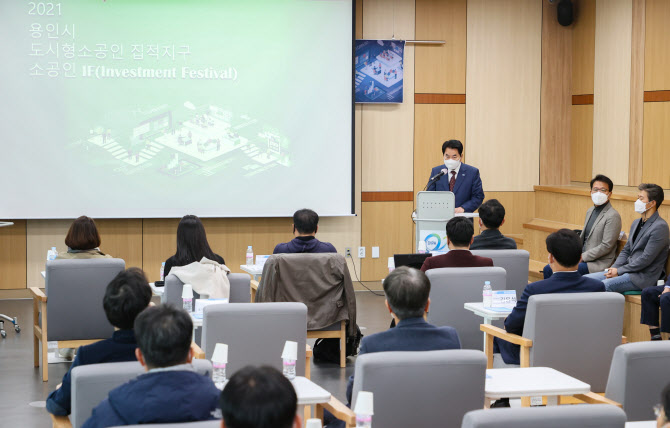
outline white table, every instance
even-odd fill
[[[149,284],[152,290],[154,296],[162,296],[164,293],[164,286],[162,287],[156,287],[154,282],[150,282]]]
[[[492,321],[506,318],[512,311],[512,309],[499,310],[495,310],[488,308],[484,308],[483,302],[471,302],[463,304],[465,309],[471,311],[477,315],[483,317],[483,324],[492,324]],[[484,343],[483,348],[486,353],[486,336],[484,335],[483,341]]]
[[[650,420],[652,421],[647,421],[627,422],[625,425],[626,428],[656,428],[657,426],[657,421],[655,420]]]
[[[329,402],[331,397],[330,393],[310,380],[302,376],[296,376],[292,383],[296,391],[298,402],[297,400],[298,405],[304,406],[309,405],[314,405]]]
[[[263,265],[240,265],[240,269],[247,273],[248,273],[253,276],[253,279],[258,282],[262,274],[263,269]]]
[[[565,395],[586,394],[590,392],[590,385],[554,369],[545,367],[532,367],[528,368],[487,369],[486,374],[485,388],[486,406],[487,408],[491,399],[543,396],[547,396],[547,405],[558,405],[558,396]]]

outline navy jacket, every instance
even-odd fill
[[[438,327],[426,322],[423,317],[403,319],[393,328],[363,338],[360,345],[359,356],[368,353],[399,351],[425,351],[438,350],[461,349],[460,339],[456,330],[451,327]],[[351,404],[354,376],[349,377],[346,394],[347,400]]]
[[[473,242],[470,246],[470,250],[488,250],[511,249],[517,249],[517,245],[515,240],[504,236],[498,229],[488,229],[481,232],[479,235],[475,236]]]
[[[80,347],[70,368],[63,378],[61,387],[50,394],[46,401],[46,408],[48,412],[58,416],[65,416],[71,414],[71,373],[73,368],[82,365],[116,362],[136,361],[135,350],[137,346],[135,339],[133,330],[119,330],[114,332],[112,338],[103,340],[92,344]]]
[[[333,245],[329,243],[320,241],[314,237],[310,236],[306,237],[296,237],[287,243],[281,243],[276,246],[272,254],[289,253],[336,253],[337,251]]]
[[[211,379],[195,372],[182,370],[146,373],[112,390],[107,398],[94,408],[91,416],[84,424],[82,428],[98,428],[128,425],[156,423],[171,423],[200,421],[216,419],[213,413],[217,410],[220,393]]]
[[[555,272],[547,279],[538,281],[527,285],[521,297],[513,310],[505,320],[505,328],[507,332],[518,335],[522,335],[529,298],[534,295],[558,293],[569,293],[602,292],[606,291],[604,285],[601,281],[583,276],[578,272]],[[495,338],[494,341],[494,352],[500,352],[505,363],[510,364],[520,364],[520,346]]]
[[[465,212],[471,213],[478,209],[485,197],[482,186],[479,170],[462,162],[456,179],[453,192],[455,196],[455,208],[462,207]],[[429,191],[449,191],[449,176],[445,175],[435,182],[430,184],[427,189]],[[436,166],[432,169],[430,177],[437,175],[443,169],[445,169],[445,164]]]

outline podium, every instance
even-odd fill
[[[422,191],[417,194],[415,248],[416,252],[420,241],[426,241],[426,248],[428,252],[437,251],[447,251],[446,230],[446,223],[455,216],[455,197],[453,192],[443,191]]]

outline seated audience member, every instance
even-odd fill
[[[293,216],[293,233],[295,237],[290,242],[277,244],[272,254],[287,253],[337,253],[335,247],[330,243],[318,241],[315,236],[318,231],[319,215],[311,209],[302,209],[295,212]]]
[[[454,217],[447,222],[446,229],[449,252],[445,254],[427,258],[420,269],[424,272],[431,269],[449,267],[493,267],[493,259],[474,255],[468,250],[473,241],[474,229],[471,219],[463,217]]]
[[[658,286],[646,287],[641,294],[641,324],[649,325],[651,340],[662,340],[661,332],[670,333],[670,275],[664,285]],[[659,326],[659,307],[661,312],[660,329]]]
[[[603,281],[607,290],[615,292],[636,291],[642,290],[647,287],[655,286],[663,273],[668,254],[670,239],[670,232],[667,222],[658,215],[658,210],[664,199],[664,190],[656,184],[640,184],[638,198],[633,209],[642,216],[632,223],[628,240],[612,267],[605,272],[591,273],[587,276]]]
[[[101,252],[99,248],[101,244],[101,239],[96,225],[93,219],[86,216],[81,216],[75,220],[71,225],[65,239],[65,243],[68,248],[67,253],[59,253],[56,259],[80,259],[103,258],[110,258],[111,256]]]
[[[142,270],[138,268],[129,268],[116,276],[108,285],[103,300],[103,306],[107,319],[115,328],[112,338],[103,340],[92,344],[80,347],[70,368],[64,377],[61,386],[50,394],[46,401],[46,408],[48,412],[58,416],[69,415],[71,410],[71,373],[73,368],[82,365],[115,362],[136,361],[135,352],[137,346],[133,329],[133,324],[137,315],[149,305],[152,293],[147,280]]]
[[[579,237],[583,240],[582,260],[579,264],[578,270],[580,274],[585,274],[601,272],[612,265],[616,258],[617,244],[621,229],[621,218],[619,214],[609,202],[613,188],[613,182],[607,177],[603,175],[597,175],[591,181],[591,196],[594,206],[587,210],[584,227]],[[543,272],[545,279],[552,275],[551,267],[546,265]]]
[[[667,385],[663,390],[661,394],[661,403],[654,406],[653,410],[657,418],[656,423],[657,428],[670,428],[670,385]]]
[[[499,229],[505,222],[505,207],[496,199],[490,199],[482,204],[479,208],[479,222],[481,233],[473,238],[473,242],[470,246],[470,250],[480,250],[488,249],[492,250],[503,249],[517,249],[517,245],[514,239],[503,236]]]
[[[527,307],[530,297],[534,295],[562,293],[605,292],[605,288],[602,282],[582,275],[577,271],[582,249],[581,240],[575,232],[567,229],[562,229],[549,235],[546,240],[546,247],[549,254],[549,263],[554,273],[550,278],[532,283],[527,286],[510,315],[505,320],[504,325],[507,332],[518,335],[522,335],[524,326]],[[494,342],[494,353],[500,353],[504,362],[508,364],[520,364],[520,346],[495,337]],[[509,406],[509,401],[501,401],[497,403],[505,403]]]
[[[238,427],[251,428],[263,428],[267,427],[284,428],[298,428],[302,426],[301,418],[297,413],[297,396],[293,385],[283,374],[273,367],[257,367],[247,366],[234,374],[226,384],[221,394],[220,405],[223,415],[222,428],[234,428]]]
[[[398,324],[394,327],[382,332],[363,337],[358,356],[369,353],[396,351],[423,351],[457,349],[461,348],[459,336],[455,329],[451,327],[437,327],[426,322],[424,318],[429,309],[430,303],[429,297],[431,285],[429,279],[423,272],[409,267],[403,266],[392,271],[383,282],[383,286],[386,297],[385,305]],[[349,378],[346,393],[347,401],[351,404],[354,375]],[[341,426],[334,422],[335,418],[329,414],[329,427]]]
[[[199,262],[203,257],[221,264],[225,264],[224,259],[220,256],[212,251],[208,242],[204,226],[199,218],[194,215],[186,215],[181,220],[177,229],[177,249],[175,254],[166,260],[164,270],[164,277],[167,277],[172,267],[179,266],[185,266],[195,262]]]
[[[193,325],[191,318],[184,310],[167,305],[160,305],[146,308],[135,320],[134,329],[138,347],[136,351],[136,358],[148,372],[110,391],[108,398],[104,399],[93,411],[91,417],[84,423],[83,428],[97,428],[139,424],[191,422],[215,419],[214,414],[217,410],[220,392],[209,377],[196,373],[191,363],[193,356],[191,348],[191,340]]]

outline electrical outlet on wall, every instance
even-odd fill
[[[366,253],[365,247],[359,247],[358,250],[358,257],[361,258],[365,258],[365,251]]]
[[[352,247],[345,247],[345,257],[352,257],[351,248]]]

